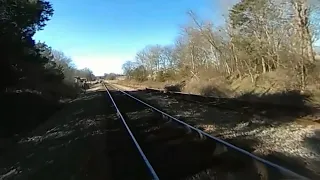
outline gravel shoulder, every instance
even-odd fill
[[[179,100],[164,94],[152,94],[142,89],[138,90],[133,88],[117,85],[118,88],[128,91],[154,105],[160,107],[167,112],[211,134],[250,151],[275,163],[279,164],[308,177],[312,179],[316,179],[320,177],[320,128],[319,123],[303,123],[298,119],[290,117],[281,116],[276,119],[271,119],[255,114],[245,114],[240,112],[206,106],[207,105],[196,104]]]
[[[106,120],[110,114],[108,114],[108,108],[111,111],[103,93],[99,92],[104,88],[101,86],[96,86],[80,97],[70,102],[60,111],[54,115],[44,124],[39,127],[27,136],[21,139],[6,150],[0,154],[0,179],[40,179],[106,179],[109,175],[108,169],[109,165],[107,159],[105,151],[106,147],[106,138],[105,134],[106,128]]]

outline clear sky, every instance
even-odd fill
[[[200,17],[206,19],[211,18],[218,24],[224,21],[221,15],[235,0],[51,0],[55,11],[52,19],[48,22],[46,27],[35,35],[35,39],[46,42],[47,44],[55,49],[63,51],[66,55],[71,57],[78,68],[88,67],[93,71],[95,75],[101,75],[112,72],[117,73],[122,73],[121,66],[127,60],[133,60],[137,51],[150,44],[159,44],[163,45],[172,43],[174,39],[179,33],[179,26],[184,24],[188,21],[187,10],[193,10]]]

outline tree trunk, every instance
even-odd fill
[[[308,53],[306,54],[309,61],[309,62],[313,63],[315,60],[314,52],[313,52],[311,35],[309,29],[309,8],[307,5],[307,1],[305,0],[292,0],[293,7],[295,11],[295,20],[297,28],[297,30],[301,40],[302,48]]]
[[[266,73],[267,72],[266,63],[264,57],[263,56],[261,57],[262,69],[263,73]]]
[[[301,73],[300,71],[301,75],[300,74],[301,77],[301,91],[304,91],[306,86],[306,73],[305,68],[303,60],[300,66],[300,69]]]

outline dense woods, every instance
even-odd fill
[[[36,42],[33,37],[37,31],[41,30],[46,26],[46,22],[50,19],[54,11],[51,4],[47,1],[43,0],[1,0],[0,7],[0,41],[2,50],[0,54],[1,59],[0,64],[0,71],[2,79],[0,84],[1,106],[1,121],[0,136],[7,136],[24,131],[35,126],[61,107],[59,102],[61,99],[74,98],[79,92],[79,88],[74,82],[74,76],[85,77],[89,79],[95,78],[89,69],[79,70],[73,65],[72,60],[61,52],[53,49],[48,45],[42,42]]]
[[[214,20],[209,21],[200,19],[193,11],[187,12],[191,22],[186,24],[173,43],[165,46],[161,45],[149,45],[137,53],[135,60],[126,62],[123,66],[123,70],[127,78],[142,82],[146,80],[159,81],[173,81],[190,80],[194,82],[209,82],[216,83],[220,81],[224,84],[229,84],[236,81],[247,79],[254,88],[262,83],[268,82],[282,91],[289,90],[302,90],[319,89],[319,65],[314,47],[314,43],[319,40],[320,20],[320,1],[314,0],[241,0],[230,9],[226,21],[223,26],[216,26]]]

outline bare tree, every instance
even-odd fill
[[[182,28],[174,43],[166,46],[154,45],[146,46],[144,49],[137,53],[136,62],[144,67],[149,77],[152,77],[160,72],[163,73],[173,68],[175,74],[179,74],[183,77],[200,79],[205,73],[209,74],[218,73],[229,79],[235,79],[239,78],[250,77],[253,84],[256,84],[256,80],[259,76],[276,71],[290,72],[290,77],[300,79],[300,83],[301,89],[304,89],[307,85],[309,75],[312,68],[315,64],[315,60],[313,48],[313,44],[319,37],[319,5],[315,4],[318,0],[275,0],[240,0],[232,3],[233,5],[229,12],[225,25],[220,27],[215,26],[213,21],[204,21],[198,18],[194,12],[190,11],[187,13],[191,21]]]

